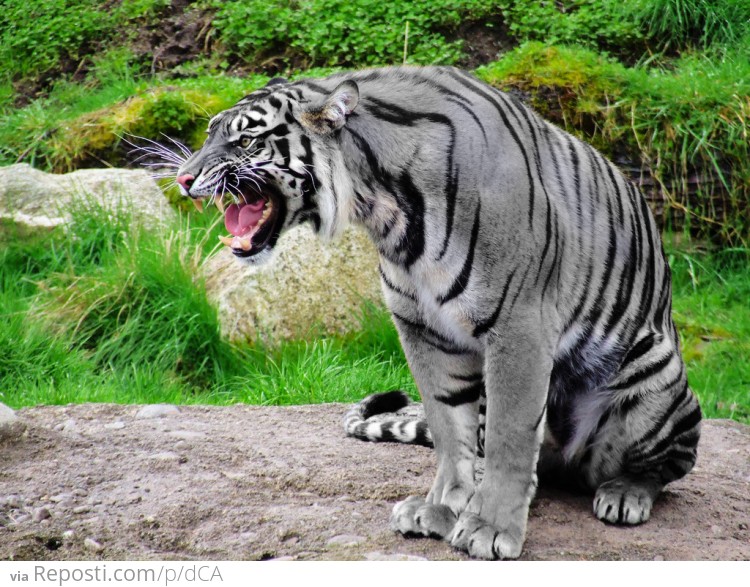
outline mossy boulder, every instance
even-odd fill
[[[255,340],[259,338],[269,341],[281,339],[305,338],[323,333],[342,333],[356,329],[359,325],[364,303],[382,303],[378,266],[378,255],[367,234],[360,229],[349,228],[337,241],[325,244],[306,225],[291,230],[279,240],[276,258],[266,265],[259,267],[249,266],[237,260],[228,250],[224,250],[208,262],[205,268],[206,285],[209,296],[217,305],[223,333],[234,340]]]
[[[120,169],[85,169],[65,174],[51,174],[36,169],[27,164],[17,164],[0,168],[0,219],[5,224],[15,225],[18,230],[31,232],[50,228],[70,222],[70,211],[73,206],[97,206],[117,215],[124,215],[136,221],[152,226],[175,217],[175,213],[154,180],[145,171]]]

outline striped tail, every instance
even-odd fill
[[[433,440],[423,415],[396,413],[413,404],[407,394],[399,390],[370,395],[355,405],[344,417],[344,427],[347,435],[363,440],[375,442],[395,442],[433,447]],[[385,414],[391,416],[379,417]]]

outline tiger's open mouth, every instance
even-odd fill
[[[219,194],[213,200],[217,207],[223,214],[225,227],[230,235],[218,237],[224,245],[230,248],[235,255],[244,258],[254,256],[269,247],[274,245],[280,231],[281,205],[281,199],[270,190],[261,191],[255,187],[242,186],[240,192],[227,207],[224,203],[227,194]],[[202,201],[194,198],[193,202],[202,212]]]

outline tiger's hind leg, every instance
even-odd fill
[[[696,459],[696,449],[699,437],[701,414],[697,400],[688,387],[683,364],[677,352],[644,362],[645,367],[621,379],[619,383],[612,386],[616,394],[609,410],[602,415],[582,462],[583,473],[590,486],[596,488],[593,509],[597,518],[608,523],[631,525],[643,523],[649,519],[654,501],[666,484],[682,477],[692,469]],[[652,373],[660,365],[664,372]]]

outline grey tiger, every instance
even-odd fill
[[[324,79],[272,82],[211,119],[205,144],[178,166],[177,179],[185,196],[218,204],[230,235],[222,239],[236,256],[252,264],[268,260],[279,236],[288,228],[307,221],[323,238],[333,238],[350,222],[366,227],[379,253],[382,288],[424,405],[426,422],[372,426],[370,437],[406,441],[429,437],[435,448],[438,472],[426,498],[413,496],[395,505],[390,525],[402,534],[439,537],[479,559],[518,558],[525,538],[529,505],[536,491],[539,452],[555,456],[595,492],[593,509],[597,518],[611,523],[638,524],[649,518],[653,501],[664,485],[689,473],[695,461],[702,412],[688,385],[671,311],[670,273],[653,218],[639,190],[596,150],[544,120],[514,98],[457,69],[403,67],[337,74]],[[348,431],[366,437],[368,405],[389,402],[370,397],[347,420]],[[479,446],[485,457],[485,475],[476,486],[473,474]]]

